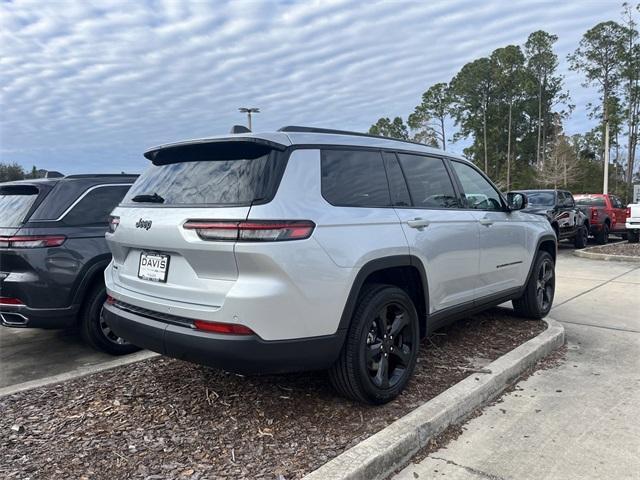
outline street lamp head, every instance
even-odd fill
[[[238,110],[243,113],[260,113],[260,109],[255,107],[240,107]]]

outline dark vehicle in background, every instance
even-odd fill
[[[527,207],[522,211],[544,216],[549,220],[556,234],[558,241],[565,240],[573,241],[575,248],[582,249],[587,245],[588,237],[590,226],[588,218],[582,210],[577,206],[571,193],[564,190],[519,190],[511,193],[524,193],[527,201]]]
[[[0,183],[0,324],[6,327],[22,327],[51,329],[79,326],[84,340],[94,348],[116,355],[134,352],[137,348],[115,335],[102,319],[102,306],[106,298],[104,282],[104,270],[111,258],[104,236],[109,224],[109,214],[122,199],[137,177],[136,175],[73,175],[60,178],[50,178]]]
[[[579,194],[574,196],[577,205],[582,209],[589,219],[590,229],[590,234],[593,235],[597,242],[601,244],[606,244],[610,233],[626,235],[626,208],[620,199],[616,195],[594,194]]]

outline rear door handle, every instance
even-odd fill
[[[484,219],[480,219],[479,222],[481,225],[490,226],[494,223],[491,219],[490,219],[482,218]]]
[[[407,221],[407,224],[412,228],[421,228],[429,226],[430,222],[427,220],[420,218],[414,218],[416,219]]]

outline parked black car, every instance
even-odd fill
[[[108,226],[109,214],[125,195],[137,175],[74,175],[63,177],[0,183],[0,323],[6,327],[63,328],[78,325],[85,340],[95,348],[115,355],[130,353],[138,348],[115,335],[102,319],[102,306],[106,298],[103,273],[111,258],[104,236]]]
[[[524,193],[527,200],[527,207],[522,211],[546,216],[551,224],[556,234],[558,241],[563,240],[573,240],[575,248],[581,249],[587,245],[589,230],[589,219],[581,209],[576,206],[573,196],[570,192],[563,190],[519,190],[512,193]]]

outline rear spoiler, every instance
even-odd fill
[[[195,161],[206,161],[244,159],[254,159],[265,155],[273,150],[284,151],[288,146],[272,141],[254,137],[240,137],[238,138],[227,138],[187,141],[155,147],[145,152],[144,156],[155,165],[164,165],[173,163]]]

